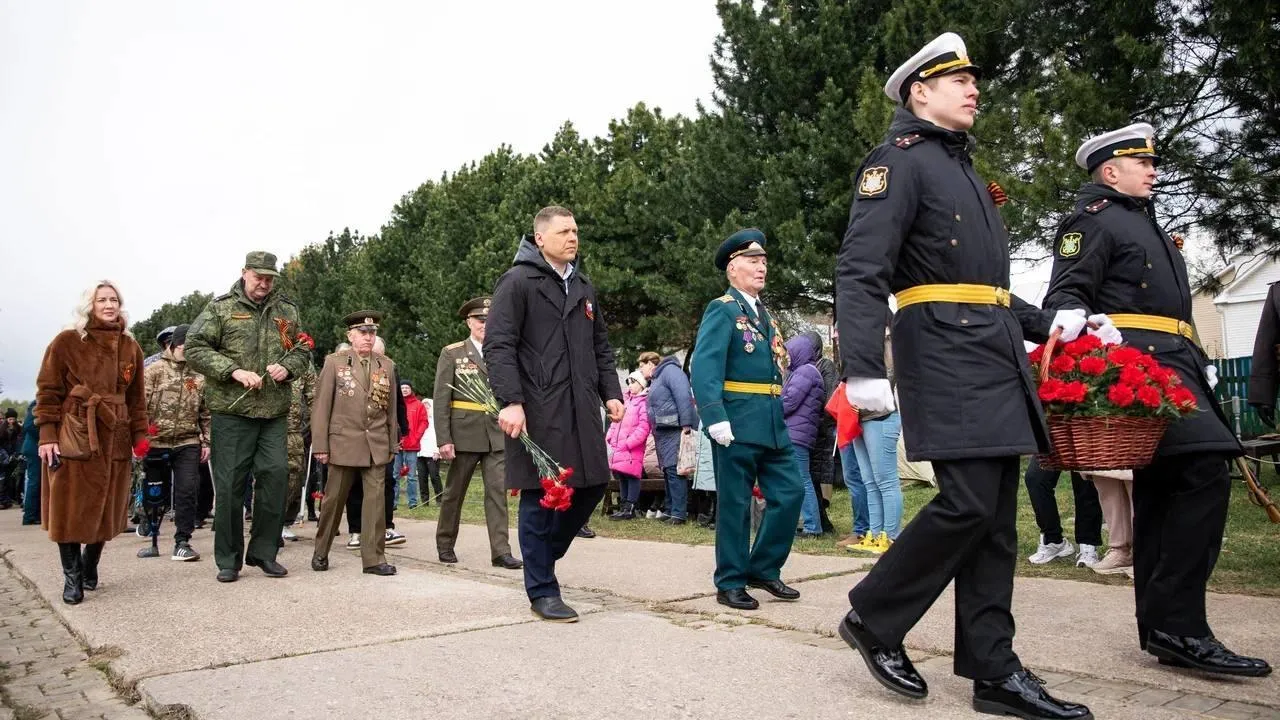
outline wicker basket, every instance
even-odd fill
[[[1149,465],[1166,428],[1170,421],[1166,418],[1064,416],[1051,414],[1047,419],[1052,449],[1050,453],[1038,455],[1039,464],[1048,469],[1082,471],[1132,469]],[[1046,343],[1040,369],[1041,382],[1047,379],[1054,347],[1061,332],[1056,330]]]

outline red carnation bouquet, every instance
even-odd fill
[[[1198,410],[1196,398],[1174,370],[1162,366],[1150,355],[1127,345],[1104,345],[1098,337],[1086,334],[1074,341],[1060,345],[1054,339],[1030,352],[1030,361],[1040,367],[1038,394],[1047,412],[1053,451],[1040,459],[1046,467],[1076,470],[1123,469],[1148,465],[1167,424]]]
[[[540,501],[542,507],[562,512],[569,509],[574,490],[566,483],[573,473],[573,468],[563,468],[524,431],[519,438],[522,444],[531,457],[538,473],[544,494]],[[458,373],[459,386],[449,386],[471,402],[483,406],[484,412],[496,419],[500,411],[496,398],[488,384],[480,375],[473,373]],[[513,490],[512,495],[518,494]]]
[[[294,351],[307,352],[314,350],[315,344],[314,340],[307,332],[297,332],[295,340],[290,334],[296,329],[295,325],[286,319],[278,317],[274,319],[284,352],[273,364],[280,364]],[[247,396],[253,390],[247,390],[232,402],[228,409],[232,408]],[[263,378],[265,382],[276,382],[267,373]]]

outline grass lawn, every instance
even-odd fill
[[[1213,591],[1280,597],[1280,525],[1270,524],[1262,510],[1250,504],[1243,482],[1233,481],[1230,514],[1221,556],[1210,582]],[[1019,557],[1017,572],[1021,576],[1061,578],[1116,585],[1131,585],[1125,576],[1102,576],[1086,568],[1076,568],[1064,559],[1040,566],[1031,565],[1025,559],[1035,551],[1039,533],[1025,489],[1020,488],[1018,517]],[[670,526],[650,520],[615,522],[596,514],[590,523],[600,536],[692,544],[714,544],[714,532],[691,523],[681,526]],[[838,488],[833,496],[829,513],[838,533],[814,539],[796,540],[793,549],[801,553],[821,555],[850,555],[848,551],[836,546],[835,541],[849,532],[851,512],[848,493]],[[478,474],[471,484],[463,511],[463,523],[484,524],[481,484]],[[914,486],[904,489],[904,523],[936,494],[932,487]],[[1064,474],[1060,479],[1057,495],[1064,526],[1070,539],[1073,525],[1073,501],[1068,477]],[[397,514],[404,517],[434,519],[438,518],[438,504],[409,511],[401,507]],[[1274,466],[1264,466],[1261,479],[1274,497],[1280,491]],[[517,498],[509,498],[511,524],[515,525]]]

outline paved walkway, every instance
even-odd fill
[[[57,549],[36,529],[18,527],[16,514],[0,513],[0,550],[5,559],[0,631],[29,625],[64,643],[49,663],[22,664],[27,678],[44,671],[49,683],[13,675],[13,659],[0,685],[9,706],[61,711],[63,717],[146,716],[119,699],[57,617],[98,652],[121,687],[137,694],[153,713],[201,718],[300,717],[668,718],[815,717],[972,718],[969,684],[951,674],[952,601],[947,593],[906,640],[933,689],[927,702],[902,700],[875,685],[854,653],[833,635],[849,589],[869,563],[860,559],[794,555],[783,575],[804,593],[799,603],[764,602],[757,613],[733,613],[715,603],[710,582],[714,548],[600,538],[577,541],[559,569],[567,600],[585,614],[581,623],[555,626],[531,618],[518,573],[491,567],[483,526],[464,526],[457,550],[463,562],[449,567],[435,561],[433,522],[397,522],[410,541],[389,553],[402,572],[393,579],[362,575],[357,555],[335,546],[328,574],[309,571],[311,525],[280,555],[291,576],[273,581],[250,567],[238,584],[217,584],[210,560],[186,564],[132,557],[142,540],[125,535],[109,544],[102,563],[102,588],[77,607],[61,605]],[[1019,655],[1063,697],[1086,701],[1098,718],[1280,718],[1280,678],[1233,680],[1165,670],[1135,647],[1131,589],[1059,580],[1019,579],[1015,597]],[[1275,657],[1280,643],[1280,600],[1214,594],[1209,603],[1217,634],[1239,651]],[[198,530],[193,544],[202,552],[210,551],[211,533]],[[46,605],[13,576],[24,576],[51,605]]]

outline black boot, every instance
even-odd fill
[[[635,507],[634,503],[626,502],[621,503],[618,511],[610,515],[608,519],[617,521],[624,520],[630,520],[635,518]]]
[[[98,582],[98,564],[104,547],[104,543],[85,544],[82,557],[83,579],[83,589],[89,591],[97,590]]]
[[[60,558],[64,575],[64,584],[63,601],[67,604],[79,604],[83,599],[83,575],[81,549],[79,543],[59,543]]]

